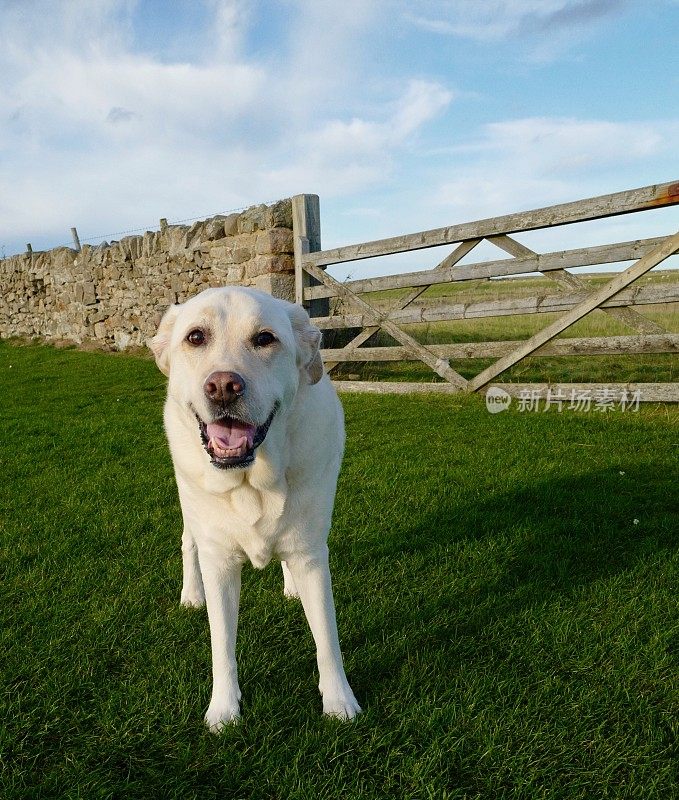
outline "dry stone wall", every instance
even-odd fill
[[[287,299],[294,298],[294,268],[291,200],[284,200],[272,205],[252,207],[241,213],[215,217],[190,225],[162,225],[161,229],[93,247],[85,244],[80,251],[64,247],[9,257],[0,261],[0,337],[21,336],[95,343],[103,348],[125,349],[132,346],[141,346],[154,333],[162,314],[169,304],[183,301],[208,287],[236,284],[255,287]]]

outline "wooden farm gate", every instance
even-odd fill
[[[513,234],[671,206],[679,204],[679,182],[672,182],[488,219],[321,251],[318,196],[301,194],[292,199],[295,237],[296,301],[304,305],[320,329],[362,329],[345,347],[321,350],[328,372],[344,361],[422,361],[444,381],[428,383],[337,381],[337,387],[346,391],[399,392],[486,392],[492,384],[517,397],[529,389],[537,398],[552,392],[603,391],[618,398],[631,392],[644,401],[679,401],[679,383],[599,384],[493,383],[504,371],[528,356],[679,353],[679,334],[668,332],[658,323],[638,313],[634,307],[646,304],[679,302],[679,281],[634,287],[634,282],[679,250],[679,232],[662,237],[546,253],[535,252],[513,238]],[[563,312],[562,316],[526,340],[424,345],[401,327],[412,323],[536,313]],[[419,306],[416,301],[428,287],[438,284],[527,274],[532,272],[549,278],[555,283],[555,294],[522,299],[461,303],[446,298]],[[325,272],[328,265],[452,244],[457,246],[433,269],[341,282]],[[631,335],[558,339],[554,338],[595,309],[600,309],[631,328]],[[635,261],[594,291],[568,268]],[[450,367],[448,359],[494,358],[498,360],[469,380]],[[459,264],[484,239],[504,252],[503,259]],[[409,289],[390,309],[378,308],[362,294],[391,289]],[[381,329],[398,342],[398,346],[368,347],[369,340]],[[331,313],[331,298],[340,299],[339,311]]]

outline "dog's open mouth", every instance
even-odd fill
[[[245,467],[251,464],[255,458],[255,450],[264,440],[278,408],[277,403],[265,423],[258,426],[231,416],[226,416],[209,423],[205,423],[196,415],[204,448],[210,457],[213,465],[222,469]]]

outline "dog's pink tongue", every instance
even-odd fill
[[[255,426],[237,420],[223,419],[207,424],[207,435],[209,440],[216,440],[223,449],[229,449],[241,447],[245,443],[248,449],[252,447],[256,429]]]

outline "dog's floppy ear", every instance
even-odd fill
[[[154,355],[158,367],[165,375],[169,375],[170,368],[169,359],[169,346],[173,328],[180,308],[178,304],[170,306],[165,313],[162,318],[155,336],[147,342]]]
[[[298,362],[300,368],[304,369],[310,384],[315,384],[320,381],[324,373],[323,363],[319,349],[322,336],[321,331],[312,324],[308,315],[304,308],[295,304],[290,304],[289,314],[297,344]]]

